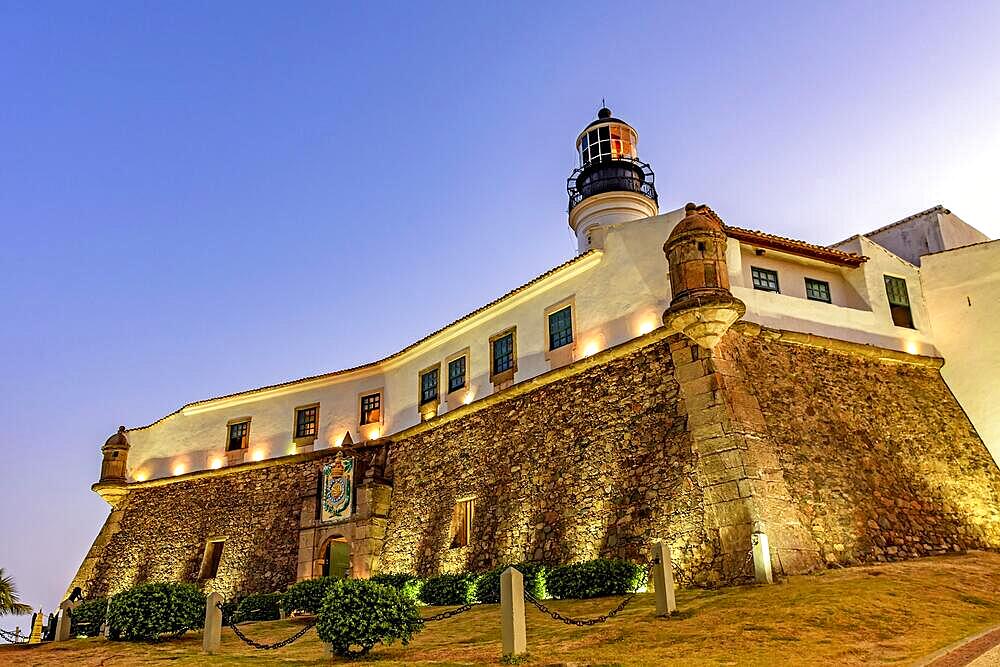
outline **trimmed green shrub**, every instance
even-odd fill
[[[423,586],[423,580],[415,575],[407,573],[385,573],[372,576],[369,580],[373,582],[389,586],[399,591],[406,597],[414,601],[418,601],[420,592]]]
[[[354,657],[366,654],[377,642],[389,645],[399,638],[405,646],[416,632],[422,629],[421,617],[415,602],[395,588],[367,580],[337,580],[327,593],[317,619],[317,632],[321,640],[330,644],[337,656]]]
[[[616,559],[599,559],[586,562],[550,568],[546,575],[546,586],[548,593],[555,597],[563,599],[581,599],[631,593],[637,589],[646,570],[641,566],[628,561]]]
[[[524,590],[537,599],[543,599],[547,598],[546,583],[546,569],[544,565],[539,563],[526,562],[513,565],[523,576]],[[495,604],[500,602],[500,581],[501,575],[510,565],[502,565],[486,572],[478,580],[475,593],[477,601],[483,603]]]
[[[82,601],[70,614],[71,622],[71,635],[93,637],[98,635],[107,615],[108,600],[103,598]]]
[[[284,595],[280,593],[256,593],[243,598],[239,603],[235,612],[235,622],[275,620],[280,619],[280,607]]]
[[[187,630],[202,627],[205,613],[205,597],[195,585],[175,583],[151,583],[134,587],[112,597],[108,605],[109,636],[112,640],[134,640],[157,641],[165,635],[179,635]]]
[[[419,595],[421,601],[429,605],[461,605],[475,601],[475,587],[479,575],[468,573],[464,574],[444,574],[428,578],[424,582]]]
[[[301,581],[288,588],[284,595],[284,608],[289,613],[295,611],[315,614],[319,612],[327,593],[340,579],[328,577],[319,578]]]

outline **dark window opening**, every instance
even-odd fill
[[[211,579],[217,576],[221,559],[224,543],[225,542],[221,540],[207,542],[200,579]]]
[[[420,404],[422,405],[438,399],[439,370],[436,368],[422,374],[420,378],[421,393],[420,396]]]
[[[822,281],[809,278],[805,278],[806,295],[809,300],[831,303],[831,296],[829,283]]]
[[[374,393],[361,397],[361,417],[360,424],[363,425],[381,422],[381,393]]]
[[[572,307],[568,306],[548,315],[549,333],[549,349],[554,350],[569,344],[573,343],[572,315],[571,308]]]
[[[910,328],[915,328],[910,305],[906,283],[904,279],[891,276],[884,276],[885,286],[891,314],[893,322],[895,326]]]
[[[449,378],[448,385],[448,389],[449,393],[466,387],[466,357],[463,356],[448,362],[448,374]]]
[[[751,271],[752,281],[754,289],[778,293],[780,292],[779,288],[778,275],[776,271],[754,267],[751,267]]]
[[[703,252],[707,251],[706,250],[706,244],[703,242],[699,241],[698,243],[697,241],[697,247],[698,251]]]
[[[457,502],[454,510],[451,531],[452,538],[450,548],[455,548],[467,546],[470,542],[472,524],[474,509],[474,499],[470,499]]]
[[[317,433],[318,408],[314,406],[312,407],[299,409],[296,413],[296,419],[295,438],[300,438],[315,437]]]
[[[493,341],[492,359],[493,369],[493,374],[498,374],[509,370],[513,368],[514,359],[513,338],[513,331]]]
[[[248,444],[250,423],[249,421],[234,423],[229,425],[229,433],[227,451],[234,451],[247,448]]]

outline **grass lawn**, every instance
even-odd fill
[[[559,624],[529,605],[527,611],[528,665],[651,665],[655,664],[770,665],[909,663],[976,632],[1000,623],[1000,553],[973,552],[963,555],[929,558],[907,562],[827,571],[814,575],[792,577],[775,586],[730,588],[718,591],[682,590],[677,594],[680,617],[656,620],[653,594],[642,594],[616,618],[591,628]],[[213,656],[202,655],[200,632],[154,645],[87,639],[30,648],[0,646],[0,665],[130,665],[169,663],[176,665],[317,665],[331,662],[314,631],[288,647],[272,651],[251,650],[224,627],[220,654]],[[499,611],[497,605],[487,605],[429,626],[408,645],[377,646],[368,657],[353,664],[405,665],[422,664],[500,664]],[[296,632],[304,620],[250,623],[240,627],[255,640],[270,643]],[[617,604],[615,597],[585,601],[555,601],[549,606],[575,616],[599,615]],[[424,608],[425,616],[440,609]]]

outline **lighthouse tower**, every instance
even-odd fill
[[[579,164],[567,181],[569,224],[578,238],[578,249],[581,254],[593,248],[601,248],[607,228],[614,224],[653,216],[658,213],[658,201],[651,167],[638,159],[636,130],[627,123],[614,117],[610,109],[603,107],[598,111],[597,118],[584,129],[576,140]]]

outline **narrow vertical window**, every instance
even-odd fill
[[[911,328],[915,328],[913,321],[908,292],[905,279],[891,276],[885,275],[884,280],[893,323],[895,326]]]
[[[573,339],[572,309],[570,305],[551,313],[548,316],[549,350],[551,351],[572,343]]]
[[[807,278],[805,278],[805,286],[807,299],[822,302],[831,303],[830,287],[828,282]]]
[[[227,451],[236,451],[248,448],[249,437],[250,419],[230,423],[228,426],[228,436]]]
[[[436,367],[425,371],[420,374],[420,405],[424,405],[439,399],[439,368]]]
[[[295,409],[295,439],[302,439],[315,438],[317,434],[318,424],[318,405],[314,405]]]
[[[755,267],[751,267],[751,276],[754,289],[778,293],[780,292],[777,272],[772,270]]]
[[[199,579],[211,579],[217,577],[225,540],[213,540],[206,543]]]
[[[467,356],[461,356],[448,362],[448,393],[454,392],[464,388],[466,385],[466,376]]]
[[[497,390],[512,385],[517,369],[517,348],[516,331],[513,327],[492,336],[489,341],[490,347],[490,381]]]
[[[474,511],[474,499],[465,499],[456,503],[454,510],[450,533],[451,533],[451,548],[465,547],[469,545],[472,531],[472,526]]]
[[[360,398],[360,425],[364,425],[381,422],[381,403],[382,397],[380,391],[375,393],[364,395]]]

